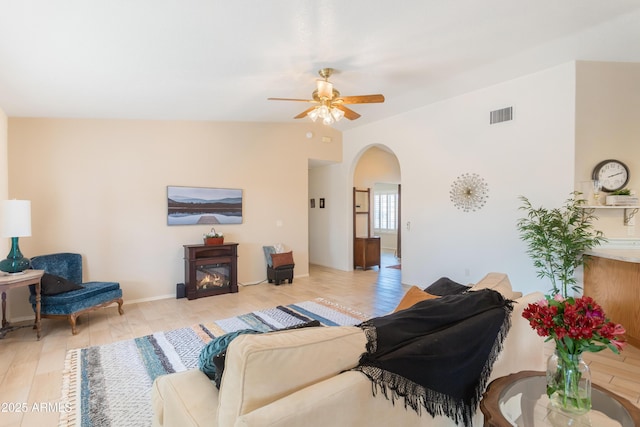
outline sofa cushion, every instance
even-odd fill
[[[475,291],[483,289],[492,289],[502,294],[505,298],[512,299],[516,299],[522,296],[522,292],[513,292],[511,284],[507,275],[503,273],[492,272],[489,273],[475,285],[469,289],[471,291]]]
[[[55,295],[47,296],[46,303],[50,305],[59,304],[68,304],[83,301],[90,297],[110,291],[120,289],[119,283],[115,282],[88,282],[83,284],[80,289]]]
[[[71,281],[59,276],[47,273],[44,273],[41,279],[41,295],[45,295],[49,296],[67,292],[75,290],[83,289],[83,287],[72,282]]]
[[[447,277],[442,277],[423,290],[433,295],[439,296],[454,295],[463,293],[470,289],[470,287],[456,282],[452,280]]]
[[[428,293],[422,290],[416,286],[412,286],[405,294],[400,302],[393,312],[396,312],[411,307],[418,302],[423,301],[429,299],[438,298],[438,296]]]
[[[228,333],[214,339],[205,345],[200,354],[199,359],[199,369],[215,382],[217,388],[220,389],[222,375],[224,371],[226,354],[229,344],[236,338],[241,335],[248,334],[257,334],[265,332],[251,329],[244,329]],[[309,327],[322,327],[321,323],[317,320],[310,321],[287,327],[280,330],[288,330],[299,329]],[[268,331],[265,333],[270,333],[274,331]]]
[[[153,408],[153,426],[170,426],[191,427],[206,426],[217,427],[217,407],[215,403],[218,398],[218,391],[210,380],[198,368],[185,371],[161,376],[156,378],[153,384],[151,400]]]
[[[232,341],[226,355],[225,368],[219,393],[218,408],[218,425],[233,425],[236,419],[241,415],[273,402],[296,391],[336,375],[357,365],[360,355],[365,352],[366,339],[363,330],[354,326],[308,328],[255,335],[242,335]]]

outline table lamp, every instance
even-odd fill
[[[1,202],[0,211],[0,233],[1,237],[10,237],[12,241],[11,249],[6,259],[0,261],[0,270],[12,274],[21,273],[30,266],[30,260],[22,255],[18,243],[18,237],[31,236],[31,202],[27,200],[6,200]]]

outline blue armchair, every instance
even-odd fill
[[[70,253],[59,253],[47,255],[37,256],[31,259],[31,265],[33,269],[43,270],[47,273],[61,277],[82,288],[52,295],[41,295],[41,318],[67,318],[71,326],[73,335],[77,334],[76,320],[79,315],[114,303],[118,303],[118,309],[120,316],[124,313],[122,308],[123,302],[122,291],[118,282],[82,282],[83,277],[82,270],[82,258],[80,254]],[[35,285],[30,285],[30,301],[35,312]]]

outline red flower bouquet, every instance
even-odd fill
[[[596,352],[609,348],[615,353],[619,353],[626,343],[624,337],[625,329],[619,324],[615,324],[607,319],[603,310],[592,298],[585,296],[576,299],[572,297],[564,298],[557,293],[554,297],[546,296],[544,300],[528,305],[523,312],[522,316],[529,321],[532,328],[541,336],[548,337],[547,341],[554,339],[556,347],[555,352],[549,359],[547,369],[547,393],[553,406],[565,411],[579,414],[586,413],[591,407],[591,382],[589,369],[582,359],[583,351]]]
[[[596,352],[609,348],[617,354],[626,344],[624,337],[625,330],[622,325],[613,323],[607,319],[603,310],[591,297],[585,296],[576,299],[572,297],[564,298],[558,294],[554,297],[546,296],[544,300],[531,304],[524,310],[522,315],[536,331],[540,336],[547,337],[547,341],[554,338],[558,350],[571,354],[579,354],[585,351]]]

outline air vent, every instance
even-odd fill
[[[503,109],[495,110],[490,112],[490,124],[494,124],[502,122],[509,121],[513,119],[513,107],[508,107]]]

